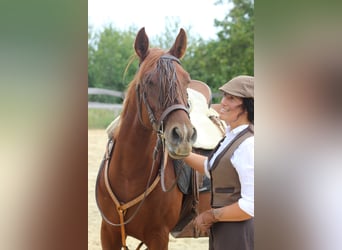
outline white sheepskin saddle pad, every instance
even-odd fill
[[[208,104],[204,95],[197,91],[190,88],[187,89],[188,95],[188,99],[190,106],[190,119],[193,125],[197,131],[197,139],[193,146],[195,148],[208,149],[206,150],[214,149],[219,141],[223,138],[225,131],[226,124],[218,118],[219,114],[213,109],[208,107]]]

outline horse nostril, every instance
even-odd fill
[[[179,128],[181,127],[175,126],[171,131],[171,137],[174,144],[178,144],[183,142],[183,141],[187,143],[189,142],[192,144],[196,141],[197,137],[197,132],[195,128],[192,128],[192,130],[187,130],[184,131]],[[188,131],[188,133],[186,132]]]
[[[191,142],[194,143],[196,141],[197,137],[197,132],[195,128],[193,128],[193,132],[191,136]]]
[[[174,127],[176,128],[173,128],[172,133],[172,138],[176,141],[181,141],[181,132],[179,128],[178,127]]]

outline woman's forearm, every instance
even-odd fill
[[[213,213],[216,220],[217,219],[219,221],[242,221],[247,220],[252,218],[252,216],[248,214],[241,209],[238,204],[238,202],[232,204],[231,205],[220,208],[217,208],[213,209]]]
[[[200,155],[195,153],[190,153],[190,155],[184,158],[185,163],[188,165],[192,168],[199,172],[199,173],[204,174],[204,162],[207,157],[205,156]]]

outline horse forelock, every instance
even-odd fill
[[[149,83],[154,82],[156,87],[157,88],[153,90],[158,92],[158,108],[164,109],[173,104],[181,102],[181,103],[185,104],[187,99],[185,88],[182,88],[181,83],[180,75],[177,71],[176,65],[172,59],[168,58],[162,58],[160,57],[166,53],[160,50],[151,50],[150,54],[147,59],[150,61],[145,64],[145,72],[141,72],[141,84],[144,91],[146,91],[149,86]]]
[[[158,79],[157,81],[159,85],[160,92],[159,99],[159,103],[163,109],[170,105],[175,103],[179,93],[178,88],[178,80],[177,75],[176,68],[172,60],[168,59],[159,59],[157,63],[156,72],[157,77],[158,75]]]

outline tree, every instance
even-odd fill
[[[95,64],[94,58],[95,56],[96,50],[94,46],[95,43],[94,38],[93,28],[90,26],[88,26],[88,87],[95,87],[95,74],[93,65]]]
[[[211,87],[213,92],[217,91],[220,86],[235,76],[245,74],[254,75],[254,15],[253,4],[251,0],[236,0],[230,1],[226,1],[234,4],[231,10],[227,9],[227,16],[222,20],[215,20],[215,26],[221,29],[218,33],[218,39],[214,39],[209,41],[204,41],[201,39],[193,40],[193,43],[188,46],[189,55],[187,51],[184,64],[186,68],[190,73],[192,78],[206,82]],[[219,1],[218,4],[223,4],[223,1]]]
[[[218,34],[220,44],[216,47],[217,51],[216,54],[225,56],[220,61],[222,74],[226,77],[226,81],[238,75],[245,74],[254,75],[254,5],[252,0],[232,0],[234,6],[227,16],[221,21],[215,19],[215,26],[223,28]]]
[[[135,62],[126,69],[126,66],[130,63],[130,59],[134,54],[133,45],[136,33],[137,32],[131,29],[127,31],[120,31],[116,29],[111,25],[104,27],[103,31],[96,33],[88,46],[88,74],[89,86],[102,88],[113,89],[120,91],[126,90],[127,85],[132,78],[137,69],[137,62]]]

